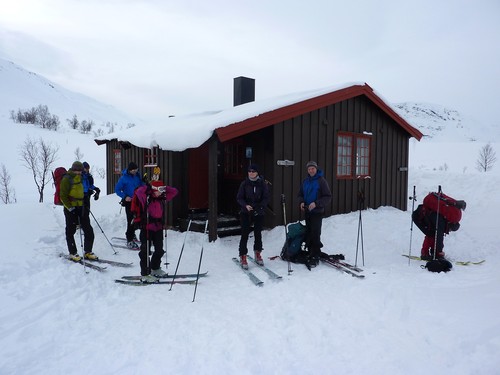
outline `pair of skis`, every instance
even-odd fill
[[[174,280],[174,275],[167,275],[161,278],[154,282],[144,282],[141,280],[141,276],[124,276],[120,279],[116,279],[115,282],[121,284],[137,286],[158,285],[171,285],[172,283],[177,284],[196,284],[196,277],[203,277],[207,276],[208,272],[198,274],[197,273],[189,274],[176,274]],[[181,280],[183,279],[190,279],[188,280]]]
[[[328,258],[320,258],[320,259],[323,263],[340,271],[350,275],[357,278],[362,279],[366,276],[360,273],[364,271],[362,269],[356,266],[350,264],[341,260],[332,259]]]
[[[96,263],[103,264],[107,264],[113,266],[126,268],[127,267],[132,267],[134,263],[127,263],[110,260],[104,259],[99,258],[95,260],[86,259],[82,259],[78,261],[75,261],[71,259],[69,254],[60,253],[60,257],[62,257],[74,263],[77,263],[84,266],[95,270],[100,272],[104,271],[108,267],[99,265]]]
[[[238,258],[232,258],[233,262],[247,275],[254,285],[261,287],[264,285],[264,282],[260,279],[249,269],[243,269],[240,262]],[[262,270],[267,273],[270,278],[275,281],[282,280],[282,276],[279,275],[264,265],[259,265],[253,257],[247,255],[247,259],[251,261],[254,265]]]
[[[477,261],[456,261],[452,262],[458,265],[466,266],[471,265],[480,265],[484,263],[485,262],[484,258],[483,260]],[[427,261],[418,256],[415,256],[406,254],[402,254],[402,256],[406,257],[412,260],[423,261]]]

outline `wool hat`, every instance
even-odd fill
[[[86,169],[90,169],[90,165],[85,161],[84,163],[83,161],[83,168]]]
[[[134,170],[138,169],[138,165],[136,163],[132,162],[130,162],[127,169],[128,171],[133,170]]]
[[[258,173],[260,173],[260,170],[258,165],[256,164],[250,164],[247,169],[247,171],[253,170],[257,172]]]
[[[316,167],[314,168],[318,169],[318,164],[314,161],[310,161],[306,164],[306,168],[312,167]]]
[[[72,165],[71,169],[74,171],[83,171],[83,164],[79,161],[75,161]]]

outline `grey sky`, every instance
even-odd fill
[[[232,107],[232,78],[242,75],[256,78],[256,99],[351,82],[366,82],[389,102],[420,101],[448,106],[488,122],[496,122],[500,112],[496,97],[500,86],[500,0],[347,1],[327,0],[255,1],[245,2],[218,0],[209,1],[129,0],[0,0],[0,55],[69,89],[83,93],[144,119],[159,119],[170,114],[180,114]]]

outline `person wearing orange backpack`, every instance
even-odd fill
[[[83,250],[85,259],[92,260],[97,260],[98,258],[92,251],[94,239],[94,232],[89,219],[89,215],[85,215],[83,210],[84,204],[84,190],[82,180],[83,164],[79,161],[75,161],[60,182],[60,189],[59,196],[64,208],[64,213],[66,225],[65,232],[67,245],[71,260],[78,262],[82,259],[78,252],[74,237],[78,225],[84,234]]]
[[[170,201],[178,194],[178,190],[173,187],[167,186],[160,180],[154,180],[149,184],[143,185],[136,189],[131,204],[131,211],[134,217],[134,226],[141,229],[139,238],[141,242],[139,254],[141,273],[141,281],[145,283],[154,283],[160,278],[164,277],[168,274],[161,269],[161,259],[165,252],[163,248],[163,232],[166,214],[165,209],[165,203]],[[154,245],[154,252],[150,254],[151,245]]]

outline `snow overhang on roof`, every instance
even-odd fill
[[[315,90],[247,103],[221,111],[168,118],[163,124],[138,126],[122,131],[99,137],[95,139],[97,144],[102,144],[114,139],[120,142],[126,142],[142,148],[152,148],[158,146],[163,150],[176,151],[183,151],[189,148],[197,148],[209,139],[215,131],[220,141],[224,142],[261,129],[291,118],[338,102],[362,95],[366,96],[410,135],[418,140],[424,135],[417,129],[413,127],[392,109],[390,105],[378,95],[374,91],[370,86],[366,84],[352,84]]]

